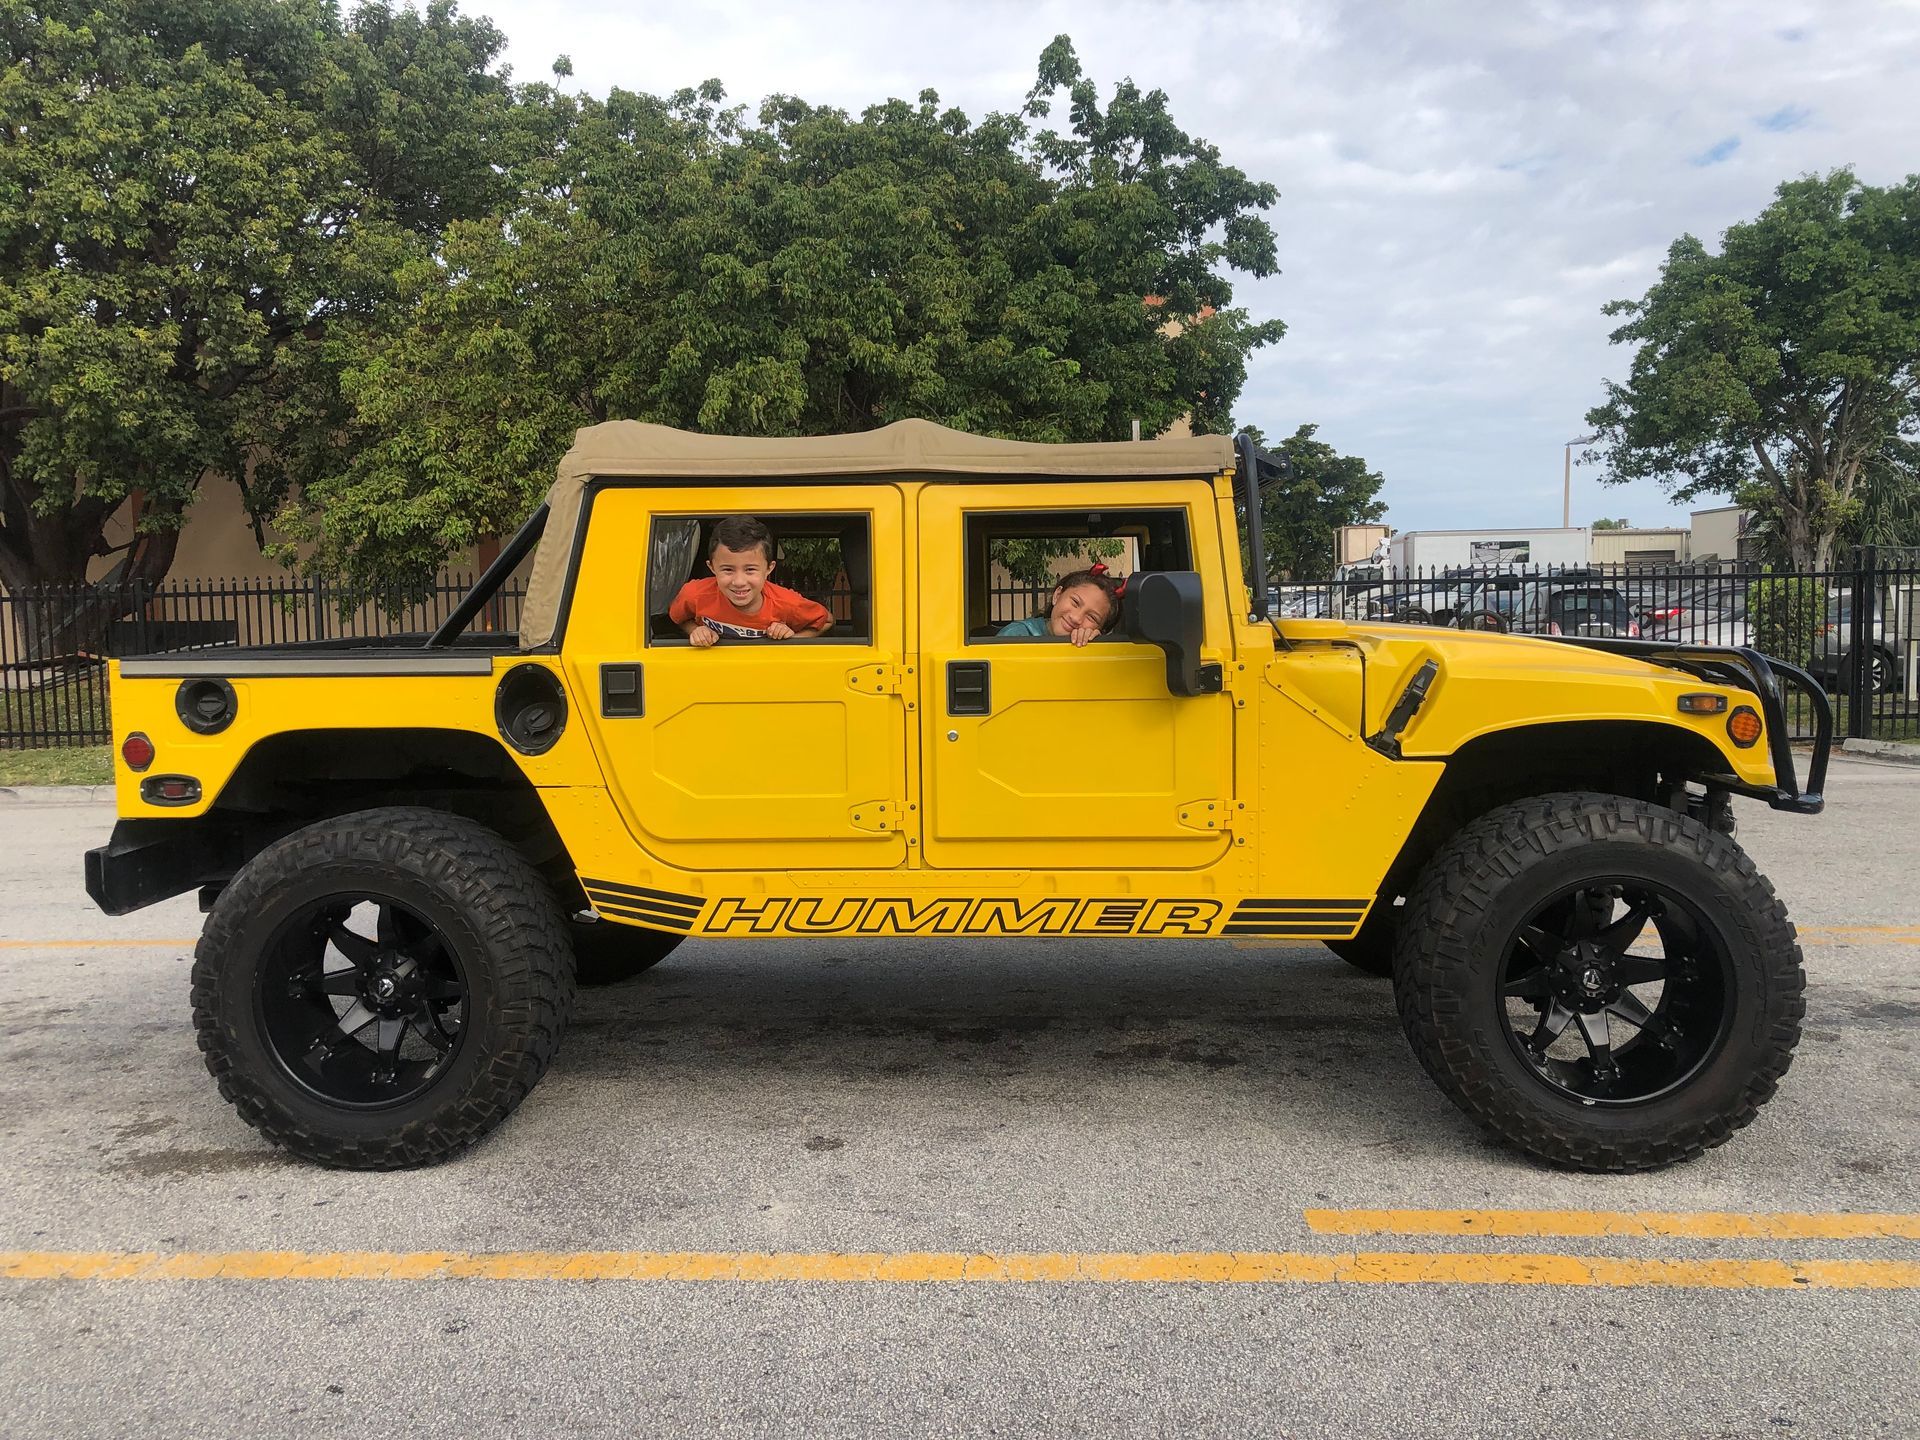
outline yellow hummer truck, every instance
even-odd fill
[[[1283,469],[1243,437],[1057,445],[992,440],[907,420],[859,435],[786,439],[701,436],[630,421],[582,429],[545,501],[438,633],[424,638],[188,651],[117,662],[111,676],[119,822],[86,863],[89,894],[114,915],[197,889],[208,916],[191,971],[194,1021],[209,1070],[242,1117],[275,1143],[324,1164],[384,1169],[455,1154],[500,1124],[551,1063],[584,973],[633,974],[687,941],[897,937],[1098,942],[1249,937],[1325,945],[1391,981],[1413,1053],[1449,1097],[1496,1137],[1561,1166],[1648,1169],[1699,1154],[1751,1120],[1789,1066],[1804,1009],[1801,956],[1783,905],[1732,836],[1730,795],[1817,813],[1832,729],[1824,693],[1801,672],[1749,650],[1273,618],[1245,521]],[[830,608],[826,634],[696,645],[668,613],[683,584],[704,575],[713,526],[741,515],[767,526],[783,577]],[[1113,630],[1086,644],[998,632],[1024,613],[1003,562],[1026,554],[1100,554],[1125,584]],[[465,631],[531,553],[518,633]],[[1786,736],[1793,691],[1818,722],[1803,789]]]

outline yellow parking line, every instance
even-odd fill
[[[482,1254],[455,1252],[23,1252],[0,1252],[0,1279],[116,1281],[460,1280],[928,1284],[1283,1284],[1635,1287],[1742,1289],[1920,1289],[1920,1262],[1851,1259],[1632,1259],[1535,1254],[1195,1252],[1001,1254],[949,1252],[521,1252]]]
[[[1306,1224],[1314,1233],[1341,1235],[1367,1234],[1520,1237],[1587,1237],[1808,1240],[1920,1239],[1920,1214],[1825,1213],[1658,1212],[1381,1209],[1314,1209],[1303,1212]]]

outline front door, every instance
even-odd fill
[[[1138,569],[1192,569],[1196,543],[1215,545],[1212,488],[1199,480],[1130,484],[1119,506],[1090,515],[1080,486],[1023,486],[1018,505],[969,506],[963,490],[928,485],[919,495],[923,536],[961,537],[965,554],[921,557],[919,591],[921,737],[925,786],[924,862],[930,867],[1078,871],[1204,868],[1231,847],[1228,809],[1233,797],[1232,702],[1227,695],[1170,695],[1163,652],[1110,633],[1080,648],[1061,638],[1002,638],[995,631],[1052,598],[1046,582],[1023,588],[1006,567],[1048,553],[1057,572],[1101,556],[1115,576]],[[1226,633],[1224,600],[1209,596],[1209,635]]]
[[[776,510],[754,489],[608,488],[596,496],[564,647],[577,696],[592,707],[610,792],[637,842],[661,861],[693,871],[892,867],[905,862],[906,708],[899,684],[903,645],[901,497],[890,484],[781,488]],[[820,599],[837,618],[825,637],[774,641],[728,635],[710,649],[692,647],[666,613],[684,581],[705,576],[711,526],[727,516],[753,516],[771,530],[779,552],[771,578]]]

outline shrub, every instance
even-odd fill
[[[1813,658],[1827,616],[1826,581],[1823,577],[1795,576],[1766,576],[1748,584],[1748,608],[1753,645],[1764,653],[1804,668]]]

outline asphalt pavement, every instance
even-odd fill
[[[1810,984],[1805,1039],[1779,1095],[1750,1128],[1697,1162],[1648,1176],[1560,1174],[1491,1145],[1437,1094],[1406,1050],[1387,989],[1319,949],[1211,942],[693,943],[635,982],[586,994],[556,1064],[522,1109],[468,1156],[426,1172],[333,1173],[281,1157],[221,1102],[193,1044],[185,958],[201,920],[189,898],[115,920],[94,912],[80,885],[80,855],[112,826],[109,804],[0,804],[0,1074],[0,1379],[10,1435],[450,1435],[1135,1434],[1339,1436],[1904,1436],[1920,1433],[1920,1027],[1920,768],[1836,757],[1825,815],[1807,820],[1740,804],[1741,835],[1802,926]],[[256,1278],[34,1278],[34,1257],[235,1255],[281,1255]],[[577,1278],[460,1275],[365,1279],[359,1254],[533,1256]],[[943,1277],[941,1256],[1053,1256],[1080,1277],[1132,1266],[1130,1280]],[[1311,1274],[1320,1259],[1360,1251],[1434,1259],[1422,1275]],[[1887,1233],[1797,1239],[1768,1216],[1892,1216]],[[877,1255],[897,1278],[804,1280],[778,1269],[848,1255]],[[1541,1283],[1480,1283],[1464,1255],[1535,1267]],[[1866,1265],[1880,1289],[1802,1283],[1826,1261]],[[1231,1258],[1278,1255],[1303,1279],[1233,1279]],[[1528,1211],[1506,1235],[1430,1212]],[[1158,1258],[1198,1253],[1229,1269],[1156,1279]],[[1579,1281],[1615,1259],[1649,1278],[1628,1284]],[[667,1255],[679,1279],[608,1278]],[[1605,1218],[1648,1211],[1681,1218],[1637,1230]],[[1721,1265],[1711,1284],[1658,1266]]]

